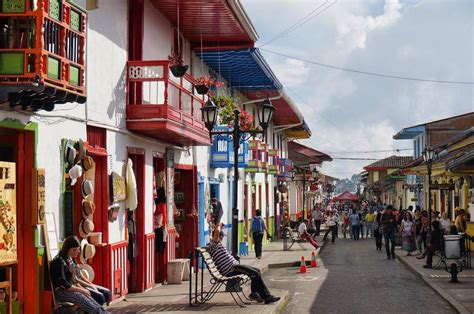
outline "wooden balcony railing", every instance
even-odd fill
[[[209,145],[209,134],[204,125],[200,108],[204,105],[207,96],[200,95],[194,92],[193,84],[195,80],[191,75],[187,74],[180,78],[174,78],[169,69],[169,61],[129,61],[127,67],[127,127],[133,131],[141,132],[153,137],[170,141],[186,142],[186,139],[173,138],[173,132],[189,138],[190,144],[200,144]],[[158,119],[175,123],[171,125],[152,123]],[[157,131],[170,131],[167,133],[157,133]],[[132,122],[142,122],[138,125]],[[177,130],[176,125],[181,129]]]
[[[56,103],[62,103],[70,101],[86,102],[85,75],[86,20],[87,14],[76,6],[64,0],[40,0],[34,1],[16,0],[14,1],[2,1],[0,9],[0,85],[5,85],[1,94],[31,90],[28,95],[32,100],[39,99]],[[21,96],[25,96],[25,92]]]

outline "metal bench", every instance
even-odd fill
[[[243,300],[239,293],[238,289],[235,288],[235,283],[242,285],[246,283],[250,280],[249,276],[245,275],[225,276],[220,273],[211,256],[207,251],[207,249],[202,247],[197,247],[194,255],[196,267],[201,262],[201,277],[200,290],[198,293],[198,284],[199,280],[198,269],[195,271],[194,294],[193,291],[192,275],[190,278],[189,295],[189,306],[200,306],[213,298],[222,286],[226,287],[226,291],[230,293],[236,304],[243,308],[245,304],[251,304]],[[207,268],[211,277],[210,282],[211,286],[208,291],[204,291],[204,268]],[[242,291],[240,291],[244,299],[251,301]],[[192,253],[189,259],[193,258]]]
[[[289,227],[285,227],[282,231],[283,246],[283,250],[286,251],[290,251],[295,242],[296,243],[302,243],[307,242],[306,240],[300,237],[300,235],[299,231],[292,229]],[[288,242],[292,241],[291,242],[291,243]]]

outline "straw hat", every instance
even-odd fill
[[[72,140],[68,140],[66,144],[64,154],[65,152],[64,161],[70,166],[74,165],[74,161],[76,157],[77,153],[76,149],[74,147],[74,143]]]
[[[74,164],[76,164],[82,160],[83,160],[86,155],[86,150],[84,146],[84,143],[82,139],[79,139],[77,145],[76,144],[77,150],[77,154],[75,158],[74,159]]]
[[[81,177],[83,173],[82,168],[78,165],[74,165],[69,171],[69,176],[71,180],[71,186],[76,185],[74,184],[78,181],[76,180]]]
[[[87,195],[82,201],[82,214],[83,218],[91,218],[91,215],[93,215],[95,211],[95,206],[94,201],[93,194],[89,194],[91,195]]]
[[[95,246],[89,243],[88,243],[87,239],[83,239],[81,242],[81,247],[80,262],[84,264],[87,260],[88,259],[92,259],[94,256],[96,251]]]
[[[88,264],[79,264],[78,266],[83,274],[84,274],[87,279],[91,282],[93,281],[95,277],[95,273],[92,267]]]
[[[88,218],[84,219],[82,219],[79,225],[79,234],[82,238],[86,238],[89,237],[90,233],[94,231],[94,224],[92,220]]]
[[[95,177],[95,163],[91,156],[87,156],[83,161],[83,166],[86,171],[85,171],[84,175],[85,179],[93,181]]]
[[[85,198],[88,196],[93,194],[94,192],[94,186],[93,181],[86,179],[84,179],[82,183],[82,185],[81,189],[83,198]]]

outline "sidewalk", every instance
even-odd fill
[[[266,313],[279,313],[289,301],[289,292],[286,290],[279,290],[271,289],[273,294],[280,297],[280,301],[268,305],[252,302],[252,304],[242,308],[236,305],[230,294],[222,290],[216,296],[205,304],[195,308],[188,306],[189,282],[185,281],[179,285],[158,285],[146,292],[128,294],[125,299],[109,306],[107,310],[114,313],[157,312],[183,313],[190,312],[203,311],[225,313],[253,313],[257,312]],[[309,243],[295,243],[291,251],[283,251],[283,245],[281,241],[276,241],[263,246],[263,255],[260,260],[256,259],[253,251],[249,250],[249,256],[241,256],[241,264],[248,265],[258,268],[263,273],[271,267],[281,267],[290,265],[300,261],[302,254],[305,258],[305,260],[310,261],[311,251],[315,250]],[[204,269],[204,274],[205,290],[210,278],[208,271]],[[249,295],[250,286],[246,285],[243,290]],[[318,243],[324,246],[320,239]]]
[[[415,273],[419,276],[442,297],[461,313],[474,313],[474,269],[465,270],[458,274],[459,283],[450,283],[451,275],[443,269],[438,270],[432,269],[426,269],[422,267],[425,263],[425,259],[418,259],[414,256],[406,256],[406,252],[396,248],[396,254],[398,259],[405,264]]]

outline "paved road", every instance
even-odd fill
[[[309,269],[306,274],[297,274],[296,268],[271,269],[265,275],[269,288],[290,289],[290,302],[284,311],[287,313],[366,313],[372,312],[393,313],[457,313],[453,308],[419,278],[397,260],[387,260],[384,251],[380,252],[375,250],[373,239],[366,239],[356,242],[344,239],[337,239],[335,244],[327,243],[320,256],[323,265],[317,268]]]

